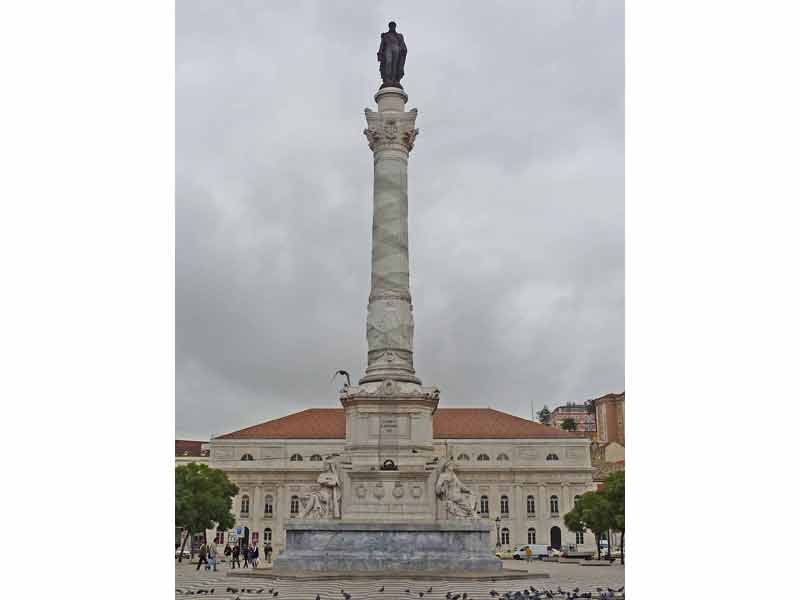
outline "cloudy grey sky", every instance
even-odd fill
[[[498,2],[372,2],[177,0],[176,49],[176,436],[203,439],[309,407],[339,407],[332,372],[343,367],[358,379],[366,365],[365,317],[370,281],[372,156],[364,136],[364,106],[376,107],[372,98],[380,83],[376,52],[388,20],[395,20],[409,47],[404,85],[421,131],[409,163],[409,237],[415,322],[415,366],[424,384],[441,387],[441,406],[488,406],[529,418],[530,404],[554,406],[624,389],[624,3],[575,0]]]

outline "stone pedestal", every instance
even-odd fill
[[[304,571],[361,573],[366,572],[409,572],[444,573],[448,572],[501,573],[502,565],[490,548],[491,524],[477,520],[462,520],[443,522],[411,523],[401,522],[363,523],[328,521],[296,521],[287,524],[287,551],[274,559],[273,568],[276,574],[280,572]]]

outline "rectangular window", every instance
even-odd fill
[[[583,532],[576,532],[576,545],[579,545],[584,544],[584,536]]]
[[[503,528],[501,532],[501,544],[506,545],[510,544],[510,533],[508,529],[507,528]]]

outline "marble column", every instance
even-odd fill
[[[277,555],[278,552],[285,547],[285,525],[288,513],[288,507],[284,484],[278,484],[276,489],[275,500],[273,506],[273,521],[275,525],[273,528],[273,554]]]
[[[373,218],[372,239],[372,276],[367,319],[368,361],[366,372],[360,384],[391,379],[419,384],[413,365],[413,319],[409,280],[407,168],[409,155],[418,132],[414,126],[418,110],[404,111],[408,97],[401,88],[382,88],[374,97],[379,107],[377,112],[367,108],[365,113],[368,126],[364,131],[374,158]]]
[[[521,545],[527,543],[527,508],[524,500],[522,486],[521,484],[513,484],[513,496],[512,500],[513,504],[512,510],[514,527],[512,533],[512,538],[516,540],[515,544]]]
[[[541,531],[541,535],[545,536],[540,539],[547,540],[539,543],[549,543],[549,526],[550,521],[549,500],[547,494],[545,485],[539,485],[539,491],[538,495],[539,505],[537,509],[537,521],[540,525],[537,529],[537,541],[539,538],[539,528]]]

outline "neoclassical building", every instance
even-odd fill
[[[558,547],[574,546],[585,551],[596,548],[592,534],[577,535],[564,528],[563,517],[574,505],[575,497],[594,488],[590,451],[590,440],[579,433],[571,433],[488,408],[438,408],[433,415],[434,456],[456,460],[457,475],[477,496],[480,516],[491,521],[495,529],[491,543],[507,548],[526,543],[542,543]],[[316,407],[213,438],[208,445],[210,467],[223,469],[240,490],[234,502],[234,515],[248,542],[261,544],[268,539],[278,553],[285,545],[285,523],[300,516],[302,496],[319,488],[317,482],[325,457],[342,453],[347,440],[345,409]],[[384,458],[392,458],[392,447],[387,443]]]

